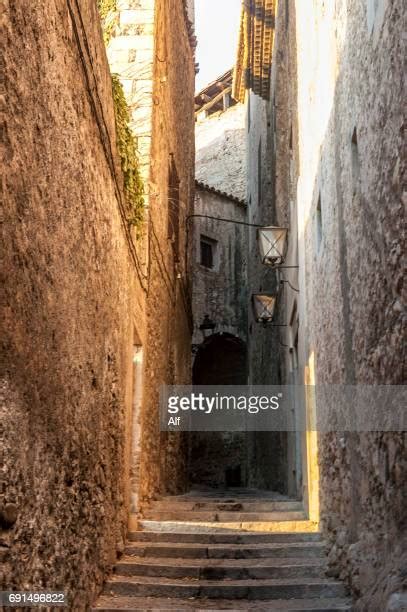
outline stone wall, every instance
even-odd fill
[[[275,225],[289,229],[288,249],[286,255],[286,266],[298,266],[298,244],[297,201],[298,149],[297,92],[296,21],[294,7],[289,2],[279,6],[276,17],[269,109],[269,120],[270,157],[268,162],[271,172],[270,180],[272,192],[272,200],[270,207]],[[278,277],[280,293],[279,298],[280,322],[288,327],[278,329],[279,363],[280,382],[296,385],[304,381],[299,366],[299,327],[302,333],[305,318],[298,290],[299,286],[298,269],[293,267],[280,270]],[[289,493],[301,497],[307,505],[309,490],[307,471],[301,457],[301,434],[291,432],[287,437],[287,487]]]
[[[202,341],[202,333],[199,328],[206,314],[216,323],[216,332],[227,332],[247,342],[247,255],[246,251],[247,235],[247,227],[238,224],[220,222],[212,219],[196,218],[193,224],[193,240],[194,248],[192,256],[193,286],[193,304],[194,326],[193,345],[199,345]],[[245,221],[246,211],[244,204],[235,202],[210,190],[197,187],[194,213],[234,220],[240,222]],[[201,236],[213,240],[214,268],[207,268],[201,265],[200,240]]]
[[[246,97],[247,202],[247,221],[252,224],[265,226],[276,224],[276,214],[274,203],[273,169],[269,162],[272,157],[274,144],[271,137],[270,124],[270,103],[248,90]],[[248,444],[249,462],[252,467],[249,484],[254,487],[271,489],[283,493],[287,493],[287,465],[286,434],[278,432],[257,432],[250,435]],[[280,384],[280,353],[279,332],[277,327],[266,327],[256,322],[251,307],[248,312],[248,325],[249,383],[256,385]],[[258,248],[256,227],[249,227],[248,232],[248,296],[250,301],[252,294],[260,293],[275,293],[277,286],[276,277],[274,272],[266,268],[261,262]],[[279,317],[275,322],[281,322]]]
[[[141,418],[143,435],[141,445],[142,454],[140,477],[142,498],[148,499],[162,492],[175,493],[186,487],[186,451],[184,435],[159,433],[159,393],[161,384],[188,384],[191,379],[191,338],[192,326],[191,293],[187,264],[187,216],[192,213],[194,194],[194,55],[190,43],[182,0],[155,0],[155,47],[151,155],[152,160],[149,185],[150,205],[148,228],[149,244],[149,286],[147,298],[147,330],[148,342],[145,359],[145,380],[144,403]]]
[[[248,222],[254,225],[275,225],[275,216],[272,179],[273,175],[270,160],[272,154],[273,144],[270,135],[270,106],[268,101],[264,100],[250,91],[246,95],[247,129],[246,135],[247,141],[247,200],[248,204],[247,217]],[[279,380],[278,366],[280,349],[278,342],[278,333],[272,328],[265,329],[254,320],[253,314],[249,310],[249,345],[250,383],[255,384],[278,384]],[[254,293],[273,292],[276,286],[275,274],[263,266],[261,262],[258,249],[256,228],[251,226],[248,231],[249,239],[248,245],[249,251],[249,270],[248,274],[249,296]]]
[[[402,231],[403,191],[403,51],[401,46],[404,7],[401,2],[357,2],[280,3],[276,27],[275,67],[276,201],[279,221],[291,220],[290,262],[296,258],[296,246],[300,265],[298,283],[299,340],[298,345],[299,375],[303,382],[359,384],[402,384],[405,380],[402,334],[403,311],[401,259],[405,250]],[[402,584],[401,569],[406,562],[402,547],[403,523],[402,486],[406,476],[405,434],[377,433],[319,435],[320,505],[322,528],[329,541],[332,572],[346,579],[357,599],[356,610],[389,610]],[[293,339],[288,329],[282,340],[289,345]],[[286,380],[291,366],[287,356],[284,375]],[[298,103],[298,126],[292,113]],[[298,81],[291,76],[297,62]],[[298,223],[298,246],[295,228]]]
[[[191,267],[193,274],[193,306],[194,326],[193,345],[199,345],[202,341],[202,334],[198,327],[206,314],[216,323],[216,332],[227,332],[247,342],[247,228],[241,225],[202,218],[195,218],[190,223],[190,232],[193,243]],[[194,209],[195,214],[223,218],[242,223],[246,221],[246,171],[245,106],[237,103],[227,109],[202,117],[199,113],[195,125],[195,142],[196,146],[195,179],[209,188],[197,187]],[[202,235],[213,242],[213,268],[208,268],[201,264],[200,240]],[[226,193],[232,197],[225,197]]]
[[[70,609],[87,610],[125,539],[128,507],[128,470],[132,385],[132,358],[135,326],[143,339],[143,282],[126,225],[123,220],[120,163],[115,157],[116,147],[111,82],[95,1],[87,0],[81,3],[80,14],[75,3],[58,0],[45,6],[33,0],[6,4],[2,55],[4,59],[6,104],[8,117],[2,161],[5,166],[2,235],[3,255],[2,280],[5,290],[2,305],[1,362],[1,418],[5,444],[1,506],[2,540],[5,566],[3,588],[22,590],[33,588],[64,589],[68,593]]]
[[[3,225],[5,299],[2,305],[3,327],[1,356],[2,420],[6,439],[4,478],[1,501],[2,548],[5,564],[5,587],[17,589],[42,588],[67,590],[70,609],[87,610],[126,539],[130,493],[134,514],[138,509],[138,498],[147,499],[165,489],[180,491],[185,484],[185,443],[181,437],[160,434],[158,424],[158,392],[164,382],[189,382],[192,320],[187,272],[185,218],[193,203],[194,118],[193,113],[194,56],[183,2],[156,0],[153,21],[144,11],[140,26],[148,25],[149,58],[153,60],[148,119],[150,127],[145,141],[138,141],[148,206],[141,240],[136,241],[124,220],[121,204],[123,179],[116,150],[111,80],[95,1],[87,0],[80,4],[59,0],[45,10],[34,1],[8,6],[5,15],[5,81],[9,116],[3,159],[7,165]],[[120,2],[120,7],[129,14],[129,47],[125,59],[127,71],[142,47],[135,48],[133,3]],[[174,231],[169,239],[168,212],[177,192],[179,201],[178,224],[179,246],[175,245]],[[180,185],[175,189],[174,173],[169,177],[175,163]],[[130,89],[141,84],[134,78]]]
[[[238,224],[220,222],[212,219],[195,218],[193,229],[192,273],[193,277],[193,312],[194,322],[193,345],[195,356],[192,382],[196,384],[247,384],[246,364],[247,354],[247,227]],[[239,470],[243,485],[247,481],[246,453],[242,433],[208,433],[196,433],[189,436],[189,478],[193,484],[225,487],[230,470]],[[246,209],[243,203],[239,203],[210,190],[197,187],[194,213],[244,222],[246,217]],[[212,240],[213,258],[213,268],[208,268],[201,264],[200,237]],[[205,342],[200,327],[206,314],[215,323],[214,336],[210,336]],[[237,361],[234,352],[227,349],[232,346],[236,339],[240,339]],[[230,333],[232,343],[227,339]],[[242,360],[242,368],[237,367]],[[202,363],[198,373],[200,359]],[[215,343],[210,345],[212,338]]]
[[[146,311],[148,340],[143,352],[143,394],[140,400],[140,414],[137,418],[138,440],[132,456],[134,467],[132,491],[138,500],[145,501],[170,487],[174,492],[185,486],[185,459],[182,438],[158,432],[158,397],[160,386],[165,383],[188,382],[190,378],[190,364],[191,302],[186,260],[186,216],[192,210],[194,149],[193,132],[194,51],[191,42],[190,21],[193,17],[193,3],[184,6],[184,0],[162,3],[152,0],[119,0],[115,17],[115,25],[107,50],[111,71],[119,74],[132,115],[132,129],[136,139],[141,173],[144,181],[146,214],[140,255],[148,281]],[[170,192],[170,170],[173,165],[177,174],[179,203]],[[178,243],[176,254],[168,232],[169,222],[177,225]],[[138,505],[134,503],[130,524],[136,524]]]

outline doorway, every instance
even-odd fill
[[[246,433],[237,432],[191,432],[189,443],[189,482],[192,487],[198,486],[202,487],[219,488],[239,487],[246,486],[248,477]],[[239,338],[228,333],[219,333],[211,336],[204,341],[198,349],[193,366],[193,385],[217,385],[226,386],[247,385],[247,348],[245,342]]]

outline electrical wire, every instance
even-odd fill
[[[300,290],[296,288],[286,279],[282,278],[280,282],[288,284],[290,288],[294,291],[298,293],[300,293]]]

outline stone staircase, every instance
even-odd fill
[[[269,492],[229,491],[223,494],[195,493],[159,500],[143,510],[143,517],[139,522],[139,530],[130,532],[128,543],[123,556],[116,565],[114,573],[106,582],[103,593],[95,605],[93,611],[144,610],[240,610],[275,611],[280,610],[335,611],[352,609],[344,587],[341,583],[326,576],[326,562],[324,544],[314,524],[307,521],[300,503]]]

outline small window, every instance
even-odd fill
[[[215,265],[216,249],[217,242],[207,237],[201,236],[200,243],[200,264],[205,267],[209,269],[214,269]]]

